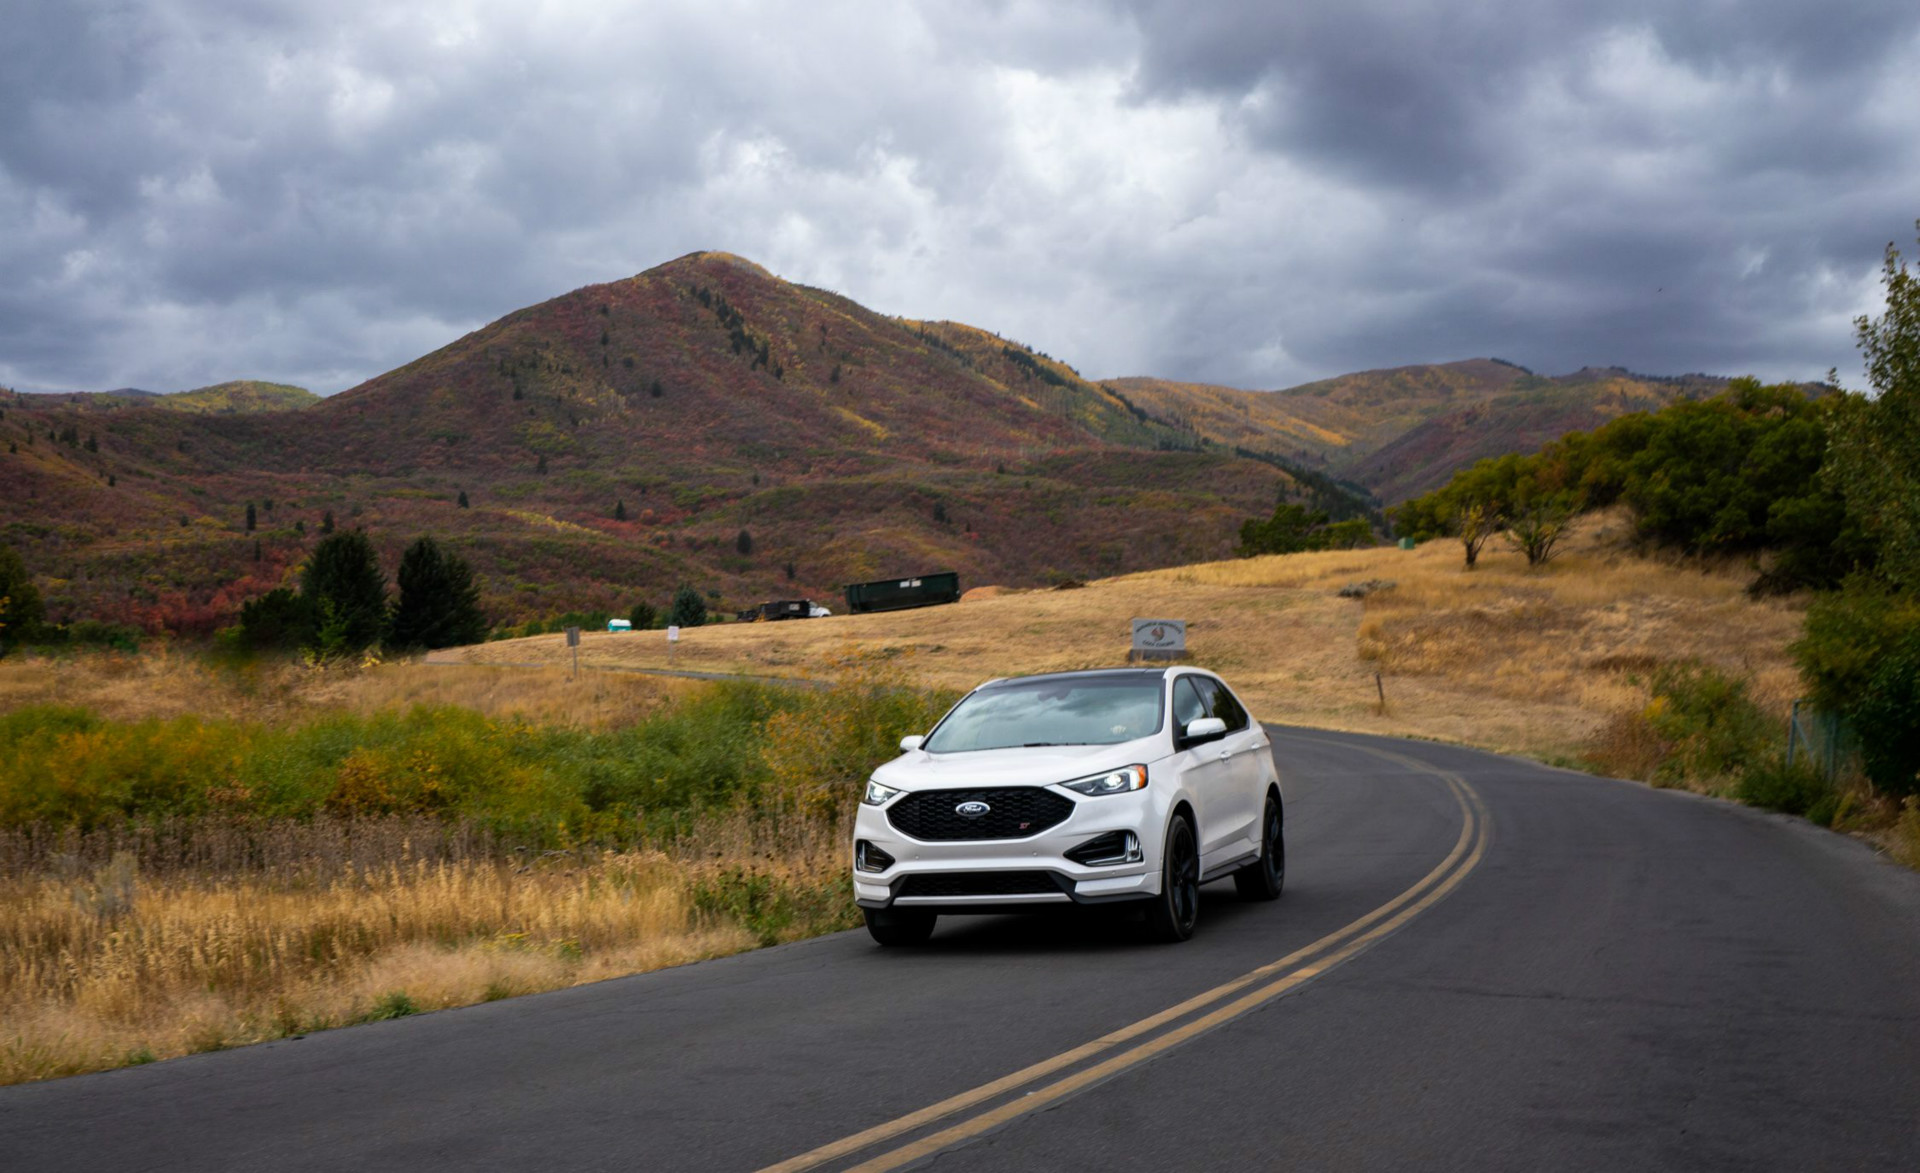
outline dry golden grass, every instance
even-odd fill
[[[416,1008],[454,1005],[685,961],[833,926],[845,918],[843,842],[826,818],[794,820],[773,840],[765,826],[737,819],[663,853],[500,863],[496,845],[441,842],[374,853],[326,846],[280,850],[286,869],[194,869],[151,861],[213,859],[220,853],[134,844],[150,873],[98,843],[61,862],[40,844],[30,866],[7,865],[0,892],[0,1082],[30,1079],[259,1039]],[[1265,720],[1448,740],[1550,758],[1570,758],[1647,699],[1637,677],[1659,663],[1696,658],[1750,678],[1756,700],[1783,710],[1796,682],[1786,649],[1801,625],[1800,601],[1747,599],[1744,569],[1703,570],[1633,555],[1623,544],[1619,518],[1588,519],[1553,564],[1531,571],[1517,554],[1489,546],[1477,571],[1463,571],[1457,543],[1226,561],[1097,581],[1075,591],[981,591],[959,606],[804,622],[716,626],[686,631],[671,668],[763,675],[829,678],[853,661],[892,660],[919,684],[964,689],[992,676],[1124,664],[1131,616],[1186,618],[1194,661],[1225,673]],[[437,664],[397,663],[345,670],[212,668],[191,657],[159,654],[0,661],[0,711],[28,703],[85,704],[114,719],[199,713],[288,721],[326,710],[370,711],[420,704],[467,706],[492,716],[587,727],[620,726],[693,684],[605,670],[670,667],[662,633],[585,634],[579,680],[567,679],[564,640],[558,634],[436,653]],[[1920,860],[1920,813],[1908,813],[1893,845]],[[1394,582],[1358,601],[1338,596],[1340,587],[1374,579]],[[1383,677],[1388,704],[1376,704],[1375,672]]]
[[[393,859],[318,872],[307,859],[252,872],[143,874],[132,851],[84,865],[70,857],[0,879],[0,1084],[45,1078],[577,984],[709,957],[845,925],[842,839],[829,821],[788,820],[776,828],[736,817],[668,851],[608,853],[590,857]],[[803,897],[782,920],[751,914],[782,893]]]
[[[1805,603],[1795,599],[1752,600],[1743,593],[1751,570],[1708,570],[1635,555],[1624,546],[1622,518],[1603,515],[1581,523],[1562,555],[1543,568],[1529,570],[1521,556],[1491,543],[1473,572],[1463,570],[1458,543],[1267,557],[1168,569],[1090,583],[1082,590],[1001,593],[948,607],[801,622],[713,626],[686,631],[672,664],[679,669],[800,676],[826,674],[853,653],[902,656],[916,679],[962,689],[993,676],[1120,664],[1125,661],[1131,616],[1185,618],[1193,661],[1226,674],[1265,720],[1432,738],[1557,759],[1572,756],[1615,712],[1646,699],[1634,677],[1658,662],[1696,658],[1752,678],[1756,699],[1783,711],[1797,684],[1786,648],[1797,633]],[[665,668],[669,662],[660,632],[584,635],[582,668]],[[440,654],[467,662],[561,663],[566,652],[560,636],[541,636]],[[1377,578],[1398,584],[1358,601],[1337,597],[1340,586]],[[1381,712],[1373,673],[1380,672],[1388,700]]]
[[[423,705],[464,707],[498,720],[515,717],[548,725],[606,730],[633,723],[691,686],[671,679],[584,673],[576,680],[563,668],[462,670],[409,661],[343,666],[311,667],[273,660],[228,668],[191,653],[175,653],[163,645],[137,655],[108,652],[54,658],[16,655],[0,661],[0,712],[32,704],[79,705],[116,720],[189,715],[236,717],[273,722],[305,718],[331,711],[371,712]]]

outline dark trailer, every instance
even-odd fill
[[[884,580],[848,585],[844,590],[850,613],[861,613],[918,607],[958,602],[961,594],[957,572],[942,572],[914,577]]]
[[[809,599],[771,601],[762,603],[753,611],[756,618],[767,621],[811,618],[813,605]]]

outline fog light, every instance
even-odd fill
[[[855,847],[854,857],[856,871],[880,874],[895,864],[895,859],[883,850],[865,840],[857,840]]]
[[[1066,858],[1088,867],[1110,866],[1141,862],[1143,855],[1138,835],[1131,831],[1113,831],[1095,837],[1065,852]]]

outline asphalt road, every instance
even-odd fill
[[[721,1169],[934,1165],[941,1169],[1435,1168],[1920,1170],[1920,879],[1847,839],[1743,808],[1449,747],[1275,729],[1288,813],[1289,890],[1278,904],[1240,904],[1229,882],[1208,887],[1197,937],[1182,946],[1141,945],[1125,922],[1083,917],[950,919],[923,950],[879,950],[861,931],[581,988],[0,1092],[0,1170]]]

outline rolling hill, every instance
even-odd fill
[[[831,598],[846,580],[954,568],[969,582],[1035,583],[1217,556],[1230,550],[1238,524],[1295,486],[1286,472],[1148,418],[1059,362],[970,326],[887,318],[830,292],[785,283],[740,258],[706,252],[518,311],[406,366],[300,410],[201,414],[10,394],[0,399],[0,493],[14,503],[0,530],[37,571],[54,617],[90,615],[200,631],[228,620],[241,601],[288,578],[326,522],[366,528],[390,559],[413,537],[430,531],[472,558],[486,584],[485,605],[501,620],[664,598],[684,582],[713,592],[724,607],[789,593]],[[244,529],[247,503],[255,503],[257,531]]]
[[[1569,431],[1588,429],[1628,411],[1655,410],[1679,399],[1708,397],[1724,388],[1727,380],[1701,374],[1670,378],[1637,375],[1618,368],[1585,368],[1566,376],[1544,377],[1494,358],[1355,373],[1269,393],[1145,378],[1114,379],[1107,384],[1154,418],[1225,445],[1271,453],[1304,470],[1317,470],[1392,504],[1444,484],[1453,471],[1484,457],[1531,451]]]
[[[654,601],[693,584],[725,609],[780,595],[832,599],[846,581],[940,569],[958,569],[965,584],[1034,585],[1222,557],[1234,548],[1239,524],[1285,496],[1360,514],[1370,507],[1366,487],[1402,494],[1477,454],[1534,447],[1534,435],[1697,388],[1630,377],[1544,380],[1496,359],[1368,372],[1270,393],[1144,379],[1089,382],[1067,364],[969,324],[885,317],[835,293],[790,283],[739,257],[708,251],[519,310],[404,366],[325,400],[275,384],[235,382],[175,395],[0,395],[0,540],[16,546],[36,573],[54,619],[95,617],[198,633],[230,621],[242,601],[289,580],[326,524],[367,529],[392,567],[404,543],[430,532],[471,559],[485,583],[484,604],[498,621]]]

